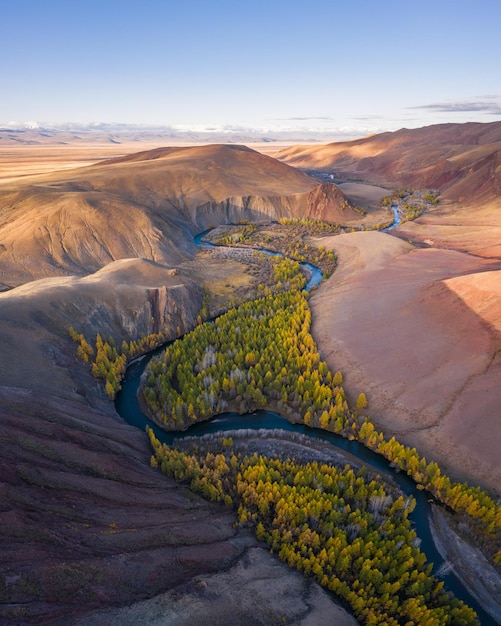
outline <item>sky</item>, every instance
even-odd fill
[[[306,130],[356,135],[449,122],[487,122],[501,120],[501,2],[497,0],[230,0],[0,0],[0,127],[39,123],[47,125],[96,123],[134,124],[196,130],[227,130],[258,129],[264,132]]]

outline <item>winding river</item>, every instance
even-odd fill
[[[401,222],[401,218],[399,213],[398,208],[396,205],[392,205],[391,208],[393,212],[394,218],[393,222],[387,227],[383,229],[382,228],[382,232],[388,232],[397,227]]]
[[[226,413],[216,416],[210,421],[194,425],[184,432],[167,433],[163,431],[143,414],[138,403],[137,394],[141,375],[151,358],[166,349],[164,345],[131,363],[127,369],[121,391],[117,394],[115,402],[116,409],[120,416],[130,424],[144,431],[146,426],[150,426],[159,440],[170,445],[177,439],[214,433],[243,429],[279,429],[297,432],[324,441],[357,457],[363,464],[382,473],[389,474],[405,494],[414,496],[417,504],[410,518],[421,541],[421,548],[426,555],[428,561],[434,563],[434,574],[444,563],[435,546],[429,524],[430,511],[429,495],[417,489],[415,483],[405,474],[393,470],[388,461],[357,442],[348,440],[336,434],[299,424],[292,424],[278,414],[268,411],[258,411],[251,414]],[[454,573],[450,572],[441,577],[447,590],[452,592],[475,610],[482,626],[495,626],[497,622],[483,610],[479,603],[466,589]],[[321,281],[322,275],[319,269],[307,264],[311,276],[306,289],[310,289]],[[207,230],[194,240],[199,245],[212,245],[201,241]],[[392,207],[396,221],[398,217],[396,207]],[[276,255],[276,252],[261,250],[267,253]]]

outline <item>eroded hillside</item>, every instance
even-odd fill
[[[9,289],[0,296],[2,462],[0,619],[17,623],[70,623],[93,609],[127,605],[168,591],[165,602],[185,609],[194,597],[200,607],[230,608],[236,621],[243,617],[234,603],[244,583],[263,614],[311,621],[338,610],[330,597],[307,581],[301,581],[285,566],[276,567],[248,533],[234,527],[228,511],[202,501],[149,467],[145,437],[118,417],[102,386],[77,359],[67,331],[71,324],[90,338],[97,331],[125,341],[167,326],[174,336],[194,325],[204,296],[200,285],[216,274],[222,290],[243,279],[243,267],[234,259],[218,272],[215,260],[196,258],[193,236],[206,228],[235,221],[307,216],[357,225],[364,222],[334,185],[324,184],[287,165],[238,145],[154,150],[84,168],[3,184],[0,189],[0,281]],[[499,432],[496,428],[499,321],[496,256],[499,252],[498,207],[497,125],[485,125],[481,133],[457,129],[455,140],[428,137],[429,148],[404,145],[405,133],[383,136],[330,148],[325,161],[294,161],[312,169],[332,167],[332,151],[341,150],[345,165],[335,173],[388,185],[407,184],[438,184],[432,168],[455,167],[456,175],[440,183],[441,203],[418,220],[395,231],[403,237],[427,241],[428,251],[385,234],[352,232],[327,242],[340,256],[340,267],[312,298],[314,332],[322,354],[334,370],[343,369],[348,392],[367,391],[371,416],[388,433],[394,433],[459,476],[495,489],[499,475]],[[468,198],[486,198],[485,206],[451,203],[460,187],[470,194],[469,180],[477,185]],[[268,581],[284,580],[296,596],[286,607]],[[226,595],[218,594],[221,577],[227,579]],[[369,173],[369,165],[381,162],[381,169]],[[462,251],[490,256],[489,262]],[[251,605],[244,616],[252,620]]]
[[[174,265],[194,255],[193,236],[211,226],[243,220],[276,219],[283,217],[312,217],[333,221],[359,221],[362,217],[351,210],[347,197],[332,183],[323,184],[293,168],[245,147],[216,145],[191,148],[169,148],[150,151],[112,160],[101,164],[11,185],[3,185],[0,190],[0,282],[9,287],[47,276],[84,275],[121,258],[138,257],[169,265]]]
[[[394,132],[388,132],[349,142],[342,142],[318,146],[297,146],[286,149],[276,155],[280,160],[300,168],[333,171],[340,177],[354,178],[397,186],[422,187],[440,190],[443,197],[450,200],[477,204],[498,198],[501,191],[501,121],[488,124],[473,123],[436,125],[412,130],[404,129]]]

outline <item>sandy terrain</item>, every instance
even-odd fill
[[[355,626],[359,623],[343,609],[334,603],[326,592],[317,584],[294,571],[287,572],[287,567],[263,549],[254,547],[229,571],[194,579],[187,584],[162,595],[126,608],[96,613],[77,622],[78,626],[100,626],[104,623],[131,626],[146,624],[153,626],[204,626],[208,625],[229,626],[277,626],[285,623],[300,626],[315,626],[322,623],[340,626]]]
[[[0,145],[0,185],[17,181],[21,181],[27,177],[72,169],[98,163],[104,160],[129,154],[140,151],[155,149],[166,145],[179,147],[200,145],[200,142],[191,142],[165,139],[154,141],[128,141],[120,143],[94,143],[88,142],[83,145],[74,142],[63,145],[59,144],[31,145]],[[261,142],[245,144],[263,154],[271,154],[291,146],[290,142]]]
[[[490,268],[486,261],[454,251],[414,248],[409,244],[389,235],[374,232],[349,234],[330,239],[329,243],[339,256],[339,269],[312,297],[313,331],[322,355],[334,370],[340,368],[345,374],[346,389],[355,397],[364,390],[369,400],[369,414],[384,431],[415,447],[430,460],[436,460],[456,477],[481,484],[497,492],[501,483],[500,433],[497,424],[498,407],[501,399],[495,380],[499,374],[497,352],[501,347],[500,302],[491,292],[490,285],[499,283],[499,272],[477,275]]]
[[[145,150],[158,147],[158,143],[127,143],[123,144],[101,143],[90,143],[83,145],[74,144],[64,145],[47,145],[37,146],[15,145],[1,146],[0,153],[0,185],[17,181],[19,182],[28,177],[81,167],[140,150]]]

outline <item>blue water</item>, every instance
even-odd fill
[[[394,220],[392,224],[386,228],[381,230],[383,231],[381,232],[388,232],[393,229],[397,227],[401,222],[401,218],[399,214],[398,209],[396,205],[392,205],[391,208],[393,212],[394,216]]]
[[[394,471],[387,460],[355,441],[351,441],[333,433],[309,427],[302,424],[292,424],[278,414],[267,411],[258,411],[250,414],[226,413],[215,417],[209,421],[197,424],[182,432],[164,432],[144,415],[138,403],[137,392],[141,375],[150,359],[165,349],[164,345],[128,367],[121,391],[117,394],[115,405],[118,413],[130,424],[144,431],[147,425],[151,427],[160,441],[169,445],[181,438],[242,429],[279,429],[297,432],[326,442],[355,456],[367,466],[381,473],[389,474],[405,494],[414,496],[417,505],[410,517],[416,532],[421,541],[421,550],[426,554],[428,561],[434,564],[434,573],[444,562],[434,544],[429,525],[430,505],[428,501],[429,495],[417,489],[414,482],[404,473]],[[453,593],[476,611],[482,626],[495,626],[496,622],[489,616],[463,586],[459,579],[452,572],[440,578],[445,582],[445,588]]]
[[[416,506],[410,517],[421,543],[420,548],[426,554],[428,562],[434,563],[433,571],[436,572],[443,564],[443,560],[436,548],[431,533],[429,523],[430,512],[429,494],[416,488],[415,483],[404,473],[394,471],[387,460],[355,441],[351,441],[333,433],[309,427],[302,424],[292,424],[278,414],[267,411],[258,411],[250,414],[226,413],[215,417],[209,421],[194,425],[184,432],[174,432],[168,433],[162,430],[144,415],[138,403],[137,394],[142,373],[151,358],[166,349],[164,345],[130,364],[127,370],[121,390],[116,397],[115,404],[117,411],[126,422],[144,431],[147,425],[154,430],[155,435],[161,442],[171,445],[176,439],[241,429],[279,429],[297,432],[323,441],[348,452],[372,469],[390,475],[406,495],[412,495],[416,501]],[[476,611],[482,626],[496,626],[497,622],[483,610],[477,601],[464,587],[458,578],[451,572],[441,577],[446,589],[462,600]],[[301,264],[307,266],[311,274],[307,289],[319,284],[322,279],[322,273],[318,268],[310,264]],[[214,244],[202,242],[203,238],[212,228],[195,237],[195,244],[210,247]],[[396,207],[392,206],[395,218],[394,223],[387,230],[396,227],[401,221]],[[261,250],[269,255],[278,253],[267,250]]]

